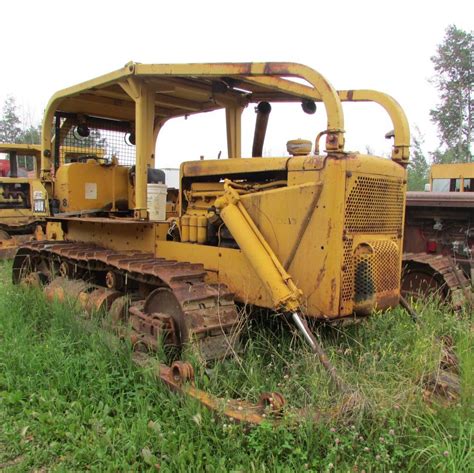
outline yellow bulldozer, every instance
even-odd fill
[[[276,311],[294,323],[314,350],[317,344],[305,320],[346,321],[399,304],[406,179],[410,140],[408,122],[400,105],[389,95],[373,90],[336,90],[324,76],[309,67],[292,63],[152,64],[131,63],[115,71],[55,93],[47,105],[42,128],[41,175],[61,213],[48,219],[44,239],[27,243],[18,250],[13,263],[13,282],[43,285],[49,298],[75,298],[89,311],[105,309],[115,326],[123,325],[135,346],[154,351],[161,345],[179,350],[189,346],[204,360],[220,359],[239,349],[237,305],[244,304]],[[180,185],[174,212],[166,214],[166,199],[149,202],[154,185],[160,182],[155,165],[155,147],[161,129],[173,119],[222,109],[224,113],[228,159],[207,159],[183,162],[180,168]],[[385,109],[393,123],[394,139],[391,160],[345,150],[343,102],[375,102]],[[317,101],[324,105],[327,125],[308,140],[288,140],[288,156],[261,157],[272,103],[289,103],[295,113],[315,113]],[[213,407],[218,401],[192,386],[192,365],[176,359],[171,366],[160,365],[159,376],[167,383]],[[244,158],[241,151],[242,111],[255,105],[256,117],[252,155]],[[227,403],[226,413],[238,419],[253,420],[261,408]],[[68,163],[61,159],[69,149],[90,149],[91,158]],[[276,393],[262,398],[262,405],[281,406],[282,398]],[[152,218],[151,204],[165,209],[160,219]],[[101,159],[94,157],[93,148],[102,150]],[[79,216],[73,213],[88,210]]]
[[[0,144],[0,172],[0,258],[8,258],[14,255],[19,244],[31,239],[36,228],[49,213],[48,196],[39,176],[41,147],[37,145],[17,144]]]

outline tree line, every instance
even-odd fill
[[[18,108],[14,97],[8,96],[5,100],[3,105],[2,114],[0,121],[0,143],[7,143],[34,144],[40,144],[41,134],[41,124],[34,125],[30,123],[24,123],[20,118],[18,114]]]
[[[452,24],[446,29],[444,38],[436,48],[436,52],[431,58],[435,73],[430,81],[438,91],[439,101],[434,108],[430,110],[431,121],[437,126],[439,145],[437,149],[428,154],[432,163],[466,163],[473,162],[473,96],[474,72],[473,68],[474,40],[473,31],[464,31]],[[429,176],[429,166],[426,154],[423,151],[423,134],[416,128],[412,138],[411,157],[408,169],[408,190],[423,190]]]
[[[473,67],[474,45],[473,31],[463,31],[452,24],[446,29],[444,38],[436,48],[436,52],[431,58],[435,73],[430,82],[436,87],[439,95],[439,102],[430,112],[430,118],[438,129],[439,147],[427,156],[423,149],[423,133],[415,127],[412,139],[411,158],[408,170],[408,190],[423,190],[429,175],[428,156],[432,163],[473,162],[472,142],[473,138],[473,95],[474,73]],[[0,142],[38,144],[41,137],[41,125],[23,124],[19,117],[15,99],[10,96],[4,102],[0,124]]]

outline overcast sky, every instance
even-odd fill
[[[429,119],[429,111],[437,102],[437,92],[427,80],[434,74],[430,59],[450,23],[469,31],[473,26],[474,2],[463,0],[421,2],[401,0],[395,1],[342,0],[336,1],[246,1],[233,2],[204,0],[196,1],[90,1],[16,0],[2,2],[0,98],[2,104],[7,94],[13,95],[28,118],[38,121],[49,98],[57,90],[116,69],[131,60],[146,63],[283,61],[300,62],[318,70],[338,89],[372,88],[388,93],[397,99],[404,108],[412,127],[418,126],[425,138],[425,148],[428,152],[437,146],[436,131]],[[178,119],[166,125],[159,139],[157,166],[177,167],[182,160],[198,159],[200,154],[213,159],[221,149],[226,154],[222,113],[217,112],[203,118]],[[283,155],[287,140],[297,138],[314,139],[317,132],[325,128],[325,115],[321,104],[315,116],[305,116],[298,105],[274,107],[265,144],[265,154]],[[367,146],[379,153],[389,153],[391,144],[382,137],[392,126],[383,111],[374,105],[350,104],[346,106],[346,149],[365,151]],[[255,114],[251,108],[244,113],[243,153],[250,154]]]

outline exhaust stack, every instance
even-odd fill
[[[264,101],[257,104],[256,111],[257,115],[255,127],[254,138],[252,150],[252,157],[261,157],[263,152],[263,148],[269,116],[271,111],[271,107],[270,103]]]

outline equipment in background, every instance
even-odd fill
[[[0,258],[8,258],[14,255],[18,246],[32,238],[35,230],[40,225],[45,225],[44,219],[49,213],[49,207],[47,191],[39,179],[40,159],[41,147],[37,145],[15,144],[0,144]]]
[[[455,164],[437,164],[432,166],[430,174],[430,183],[427,187],[428,192],[407,192],[402,287],[406,295],[424,295],[435,294],[451,302],[455,308],[460,308],[467,302],[473,302],[472,287],[474,279],[474,163],[459,163]]]

